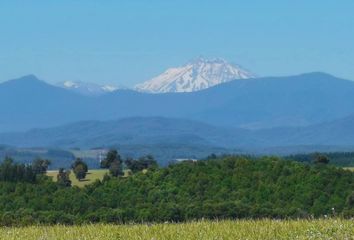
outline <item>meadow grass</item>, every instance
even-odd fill
[[[173,224],[169,223],[163,224],[154,224],[150,225],[144,224],[120,225],[101,224],[97,225],[67,226],[56,225],[54,226],[36,226],[15,228],[10,228],[4,227],[0,228],[0,239],[15,240],[23,239],[30,240],[115,240],[119,239],[150,240],[194,240],[198,239],[213,240],[229,239],[235,240],[240,239],[244,240],[251,239],[264,240],[287,239],[354,239],[354,220],[330,219],[324,219],[322,220],[250,220],[228,221],[200,221],[187,223]]]
[[[94,170],[89,170],[87,174],[85,179],[81,181],[78,181],[75,176],[73,172],[70,173],[70,179],[72,182],[72,184],[73,186],[84,187],[85,185],[93,183],[96,179],[102,180],[105,174],[108,173],[108,170],[104,169],[98,169]],[[53,181],[54,181],[58,180],[56,179],[58,172],[58,170],[54,170],[56,171],[48,171],[47,174],[48,176],[52,177]]]

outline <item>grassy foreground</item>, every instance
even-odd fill
[[[85,179],[81,181],[78,181],[75,176],[73,172],[70,173],[70,180],[72,181],[72,185],[75,186],[82,187],[88,184],[93,183],[96,179],[102,180],[105,174],[108,173],[108,170],[104,169],[99,169],[95,170],[89,170],[87,174]],[[58,172],[58,170],[54,171],[49,171],[48,170],[47,175],[53,178],[53,182],[54,181],[58,180],[56,179]]]
[[[15,240],[21,239],[32,240],[44,239],[49,240],[99,240],[115,240],[119,239],[154,240],[164,239],[169,240],[176,240],[215,239],[260,239],[258,240],[288,239],[354,239],[354,220],[327,219],[325,220],[292,220],[288,221],[266,220],[217,221],[205,221],[177,224],[164,224],[148,225],[144,224],[132,225],[109,225],[105,224],[99,225],[69,226],[46,226],[15,228],[0,228],[0,239]]]

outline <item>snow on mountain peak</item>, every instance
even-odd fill
[[[74,82],[70,81],[66,81],[62,83],[63,87],[68,88],[78,88],[78,84]]]
[[[136,85],[135,89],[144,92],[156,93],[177,92],[192,92],[208,88],[231,80],[252,78],[255,76],[246,70],[237,65],[234,65],[229,63],[223,59],[219,58],[212,59],[198,58],[180,67],[167,69],[164,73],[152,79],[141,84]]]
[[[118,87],[117,87],[110,85],[103,85],[105,86],[101,86],[101,89],[106,92],[112,92],[118,90]]]
[[[78,82],[69,81],[65,81],[60,83],[57,85],[66,89],[74,91],[83,95],[100,95],[118,90],[118,87],[111,85],[101,85],[93,83],[87,83],[78,81]]]

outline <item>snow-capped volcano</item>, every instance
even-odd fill
[[[192,92],[208,88],[231,80],[252,78],[255,76],[246,70],[242,69],[240,66],[231,64],[220,58],[214,59],[199,58],[199,59],[190,62],[183,66],[175,68],[170,68],[160,75],[150,80],[135,86],[135,89],[139,91],[153,93],[180,92]]]
[[[83,95],[100,95],[118,90],[118,87],[111,85],[101,85],[93,83],[87,83],[79,81],[75,82],[71,81],[65,81],[58,84],[57,85],[57,86],[74,91]]]

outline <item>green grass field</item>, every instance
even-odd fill
[[[122,239],[143,240],[195,240],[199,239],[208,240],[230,239],[234,240],[241,239],[257,239],[261,240],[290,239],[354,239],[354,221],[350,220],[338,220],[329,219],[325,220],[301,220],[287,221],[267,220],[217,221],[206,221],[178,224],[164,224],[148,225],[144,224],[132,225],[94,225],[72,226],[38,226],[18,228],[0,228],[0,239],[13,240],[23,239],[30,240],[114,240]]]
[[[78,181],[75,176],[71,171],[70,176],[70,180],[72,181],[72,185],[75,186],[82,187],[93,182],[97,179],[102,180],[105,174],[108,173],[108,170],[103,169],[99,169],[97,170],[89,170],[87,174],[85,179],[81,181]],[[52,177],[55,182],[58,172],[57,170],[55,171],[48,171],[47,174],[48,176]]]

